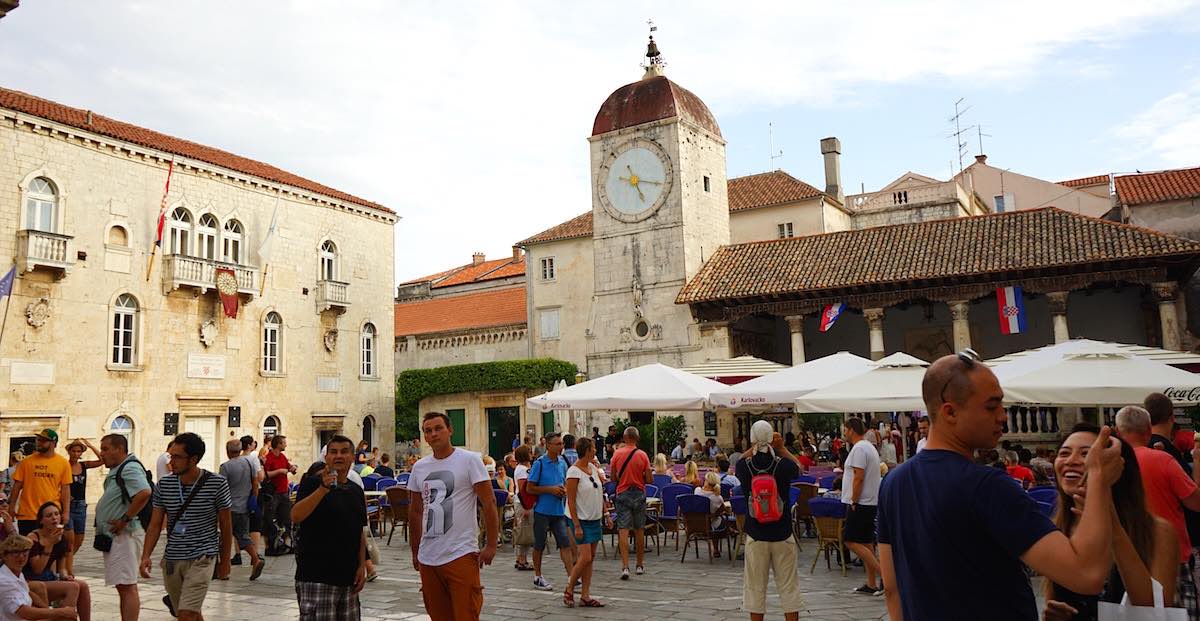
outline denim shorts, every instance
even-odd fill
[[[600,542],[602,538],[602,520],[581,520],[582,538],[576,538],[577,544],[591,544]]]
[[[74,533],[79,534],[85,533],[87,517],[87,504],[86,500],[76,499],[72,499],[70,503],[69,521],[68,525]]]
[[[567,525],[569,521],[566,516],[552,516],[534,512],[533,524],[534,536],[533,548],[540,552],[545,550],[547,538],[547,529],[551,530],[554,535],[556,546],[561,549],[570,547],[571,543]]]

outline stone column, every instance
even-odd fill
[[[884,357],[884,344],[883,325],[884,309],[881,308],[863,309],[864,316],[868,324],[870,333],[870,352],[872,360],[878,360]]]
[[[1056,344],[1065,342],[1070,340],[1067,318],[1067,304],[1069,296],[1069,292],[1051,292],[1047,294],[1050,312],[1052,317],[1054,343]]]
[[[804,322],[804,315],[795,315],[786,317],[790,333],[791,340],[792,366],[801,364],[806,361],[804,349],[804,336],[803,332]]]
[[[1175,302],[1178,294],[1178,284],[1174,282],[1152,283],[1152,290],[1158,302],[1160,324],[1162,335],[1162,347],[1169,350],[1180,351],[1182,346]]]
[[[970,305],[969,301],[949,301],[949,307],[951,312],[953,323],[953,342],[955,351],[961,351],[972,347],[969,326],[969,309]]]

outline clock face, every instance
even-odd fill
[[[636,221],[650,216],[665,202],[672,182],[672,172],[665,156],[657,146],[647,141],[637,141],[627,148],[619,151],[605,166],[599,190],[601,201],[613,216],[624,221]]]

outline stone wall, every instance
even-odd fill
[[[517,357],[554,358],[575,363],[581,370],[586,369],[590,334],[593,328],[593,239],[586,237],[533,245],[527,249],[527,260],[528,270],[527,288],[528,293],[530,337],[529,353]],[[548,338],[540,333],[539,312],[557,309],[559,314],[559,338]],[[540,276],[541,258],[551,257],[555,259],[556,279],[543,281]]]
[[[528,330],[525,324],[473,330],[444,334],[412,335],[398,339],[395,346],[395,370],[396,374],[409,369],[426,369],[453,365],[527,358],[528,350]]]

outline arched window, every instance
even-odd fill
[[[365,377],[374,377],[376,373],[376,329],[373,324],[368,323],[364,325],[361,336],[361,365],[360,374]]]
[[[138,355],[137,349],[139,321],[138,304],[135,298],[129,294],[122,294],[115,301],[112,312],[112,330],[111,353],[110,359],[112,364],[122,366],[136,366]]]
[[[265,436],[271,436],[278,435],[280,431],[280,423],[278,418],[273,415],[269,415],[264,421],[262,430],[262,434]]]
[[[123,226],[115,225],[109,229],[107,237],[107,244],[114,246],[126,247],[129,245],[128,240],[128,232]]]
[[[218,222],[215,216],[206,213],[201,215],[198,220],[196,231],[197,235],[198,256],[204,259],[213,260],[217,259],[217,240]]]
[[[134,431],[134,423],[130,417],[123,415],[119,415],[113,419],[109,429],[109,433],[118,434],[124,436],[128,444],[129,452],[133,452],[135,448],[133,435]]]
[[[370,447],[375,447],[376,445],[374,434],[375,426],[375,420],[373,416],[369,415],[364,417],[362,424],[362,440],[367,442]]]
[[[335,244],[331,240],[327,240],[322,243],[320,250],[320,272],[319,279],[329,281],[337,280],[337,249]]]
[[[184,207],[177,207],[172,213],[170,218],[169,245],[168,249],[170,254],[186,256],[190,254],[190,246],[192,222],[191,214]]]
[[[264,320],[262,344],[262,372],[267,373],[282,373],[282,357],[281,346],[283,322],[281,316],[275,312],[269,312]]]
[[[241,264],[242,260],[242,251],[243,227],[239,221],[235,220],[229,220],[225,225],[222,240],[223,251],[222,254],[222,260],[228,263]]]
[[[58,201],[57,192],[52,182],[44,177],[37,177],[30,183],[25,196],[25,228],[29,229],[55,233],[57,224],[57,209]]]

